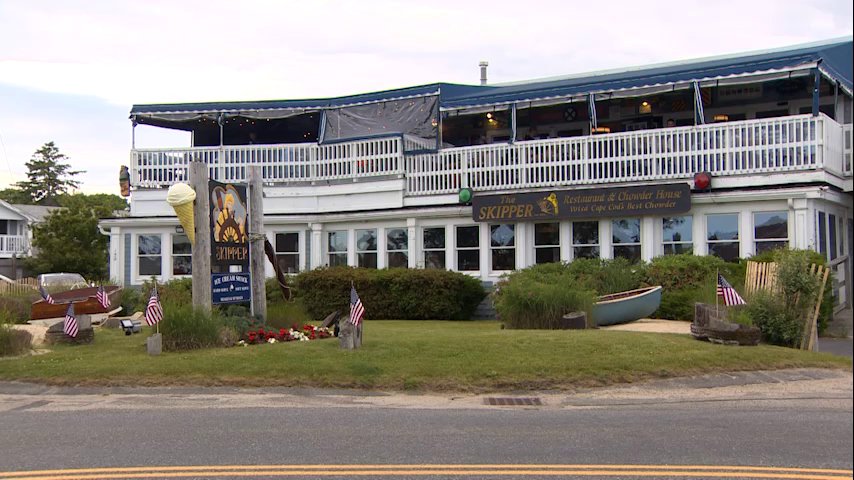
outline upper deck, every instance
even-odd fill
[[[188,179],[189,161],[208,163],[210,178],[224,182],[245,183],[248,165],[262,165],[266,196],[272,200],[264,208],[267,213],[305,213],[325,210],[323,204],[309,198],[348,195],[351,201],[328,204],[326,208],[352,210],[413,205],[445,204],[455,200],[459,188],[468,187],[477,192],[488,192],[610,184],[689,180],[698,172],[710,172],[716,188],[822,182],[848,192],[852,190],[852,125],[841,125],[824,114],[792,116],[566,138],[555,138],[442,149],[432,153],[405,154],[404,137],[394,136],[324,145],[313,143],[204,147],[177,149],[134,149],[131,153],[131,183],[135,188],[132,215],[171,214],[168,207],[153,209],[140,206],[139,201],[154,200],[164,204],[166,186]],[[352,195],[380,193],[373,202],[353,201]],[[275,197],[291,199],[278,206]]]

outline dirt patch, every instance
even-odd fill
[[[690,334],[690,322],[673,320],[651,319],[641,319],[636,321],[624,324],[602,327],[600,328],[608,330],[667,333],[686,334]]]
[[[49,328],[47,326],[37,325],[31,325],[20,324],[11,326],[16,329],[25,331],[29,332],[32,336],[32,345],[35,346],[43,345],[44,343],[45,334]]]

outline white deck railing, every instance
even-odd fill
[[[0,235],[0,255],[6,256],[11,255],[26,253],[27,249],[27,242],[25,236],[15,235]]]
[[[331,180],[352,180],[391,175],[406,176],[407,195],[424,195],[454,193],[461,187],[470,187],[481,191],[538,187],[610,183],[666,179],[691,178],[695,173],[704,171],[720,176],[823,169],[838,176],[851,176],[851,125],[843,126],[822,114],[816,117],[803,115],[581,137],[562,138],[446,149],[435,153],[404,155],[402,141],[396,137],[363,140],[329,145],[305,144],[233,146],[180,149],[149,149],[132,151],[132,181],[135,186],[157,188],[187,179],[187,166],[190,161],[201,161],[209,164],[211,178],[227,182],[245,182],[247,165],[262,165],[265,181],[271,183],[308,182]]]

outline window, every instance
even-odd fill
[[[534,225],[534,237],[535,259],[536,264],[560,262],[560,244],[559,223],[539,223]]]
[[[689,254],[693,253],[693,243],[692,238],[693,216],[684,216],[682,217],[666,217],[662,219],[662,225],[664,250],[664,254]]]
[[[328,248],[329,266],[347,266],[347,231],[332,231],[328,233]]]
[[[818,234],[819,252],[826,256],[827,252],[827,244],[826,246],[827,239],[826,220],[825,213],[819,211],[817,225],[818,223]]]
[[[424,268],[446,269],[445,234],[445,227],[431,227],[423,229],[423,241],[424,263]]]
[[[387,268],[408,268],[408,234],[407,229],[391,229],[386,232],[387,238]]]
[[[758,212],[754,213],[754,234],[755,242],[754,253],[757,254],[771,249],[787,247],[789,243],[788,240],[788,211],[774,211],[772,212]]]
[[[11,222],[10,220],[0,219],[0,235],[4,235],[9,234],[10,229],[9,225]]]
[[[493,271],[502,270],[515,270],[515,225],[511,224],[500,224],[496,225],[490,225],[492,268]]]
[[[357,265],[359,267],[370,268],[377,269],[377,231],[374,229],[366,229],[364,230],[356,230],[356,243]]]
[[[458,271],[480,271],[479,256],[479,226],[457,226],[456,231],[457,267]]]
[[[283,273],[295,273],[299,272],[299,233],[295,232],[290,232],[286,233],[277,233],[275,236],[275,250],[276,262]]]
[[[137,235],[138,257],[138,276],[157,276],[161,275],[161,258],[162,254],[161,245],[161,235]]]
[[[600,258],[599,243],[599,225],[598,221],[587,221],[585,222],[572,222],[572,234],[573,258]]]
[[[172,244],[172,275],[192,275],[192,246],[186,234],[176,234],[171,236]]]
[[[640,229],[641,222],[639,218],[631,219],[618,219],[612,221],[612,244],[614,258],[625,258],[632,262],[638,262],[641,258],[641,240]]]
[[[727,261],[737,261],[740,255],[739,238],[739,214],[715,214],[706,216],[707,224],[707,239],[708,251],[710,255],[717,256]]]

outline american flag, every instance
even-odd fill
[[[55,301],[49,293],[45,290],[43,286],[39,285],[39,290],[43,300],[49,304],[53,304],[57,303]]]
[[[355,289],[351,284],[350,301],[350,323],[357,326],[362,322],[364,315],[365,311],[362,302]]]
[[[110,301],[105,289],[103,285],[100,285],[97,291],[96,297],[98,302],[104,309],[108,309],[110,306]]]
[[[145,320],[148,326],[152,326],[160,322],[163,317],[163,310],[158,298],[156,287],[152,290],[150,298],[145,311]]]
[[[718,274],[717,291],[717,295],[722,296],[724,300],[725,305],[729,306],[736,305],[742,305],[747,303],[743,299],[727,280],[722,275]]]
[[[64,320],[64,325],[63,329],[64,333],[72,337],[76,337],[79,329],[77,320],[75,315],[74,308],[74,304],[70,303],[65,315]]]

